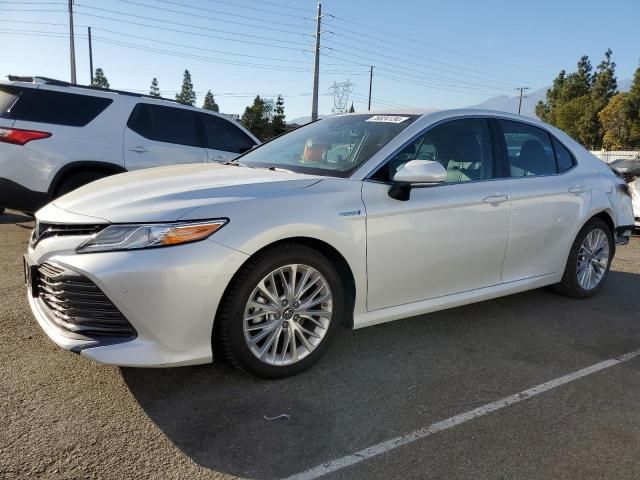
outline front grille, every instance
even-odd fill
[[[40,241],[48,237],[76,235],[91,235],[100,231],[106,227],[106,224],[54,224],[37,221],[32,235],[31,242],[32,246],[34,246]]]
[[[74,271],[62,267],[54,263],[46,262],[37,268],[36,288],[39,298],[48,311],[50,319],[60,327],[71,332],[89,337],[102,336],[135,337],[136,331],[120,311],[90,279]]]

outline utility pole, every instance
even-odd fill
[[[89,85],[92,85],[93,81],[93,67],[92,46],[91,27],[87,27],[88,29],[88,38],[89,56],[90,76],[90,80]]]
[[[370,66],[370,81],[369,88],[368,105],[368,109],[369,111],[371,110],[371,106],[372,88],[373,70],[374,66]]]
[[[73,11],[73,0],[68,0],[69,22],[70,32],[70,57],[71,79],[71,84],[77,84],[76,73],[75,46],[74,37]]]
[[[521,112],[522,99],[527,97],[523,95],[525,90],[529,90],[529,87],[519,87],[514,90],[520,91],[519,92],[519,100],[518,113],[520,116]]]
[[[318,119],[318,104],[319,82],[320,47],[321,23],[321,19],[322,15],[321,10],[321,3],[318,1],[317,9],[316,26],[315,49],[314,72],[313,85],[312,104],[311,121],[314,121]]]

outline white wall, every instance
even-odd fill
[[[600,150],[598,151],[591,151],[591,153],[607,163],[617,159],[633,159],[640,155],[640,151],[610,151]]]

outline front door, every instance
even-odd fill
[[[408,144],[370,178],[363,183],[363,200],[366,208],[367,226],[368,310],[370,311],[500,284],[502,267],[507,246],[510,210],[510,196],[504,180],[496,180],[492,143],[487,121],[483,119],[471,118],[450,121],[434,127]],[[447,182],[439,185],[421,188],[412,188],[409,201],[398,201],[388,196],[389,183],[397,169],[405,162],[414,159],[436,160],[448,170]]]

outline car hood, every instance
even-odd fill
[[[217,164],[196,164],[154,168],[114,175],[89,184],[55,200],[54,205],[63,210],[78,215],[100,219],[114,223],[175,221],[197,207],[232,201],[239,201],[274,195],[286,191],[308,187],[323,178],[283,171],[275,171]]]

